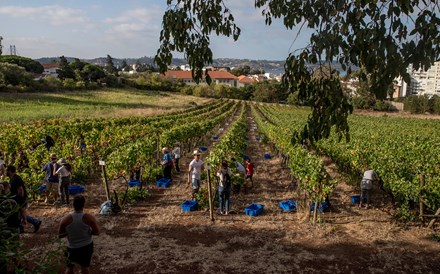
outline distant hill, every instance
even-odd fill
[[[284,61],[255,60],[246,59],[220,58],[218,59],[214,59],[212,66],[220,66],[239,67],[248,66],[252,68],[275,69],[283,69]],[[138,58],[125,58],[128,64],[135,64],[138,60],[143,64],[147,64],[154,65],[154,58],[145,56]],[[104,66],[106,61],[106,57],[98,57],[100,58],[88,59],[80,59],[83,61],[99,65]],[[42,64],[49,64],[58,61],[59,57],[42,57],[44,58],[35,59]],[[178,66],[187,64],[187,60],[178,58],[173,58],[172,65]],[[113,61],[116,66],[120,65],[124,59],[120,58],[114,58]],[[69,62],[73,61],[76,58],[72,57],[66,57]]]
[[[227,66],[233,68],[233,67],[237,68],[241,67],[248,66],[253,69],[262,69],[266,71],[280,71],[284,70],[284,65],[285,61],[267,60],[236,59],[230,58],[219,58],[213,60],[213,66]],[[138,58],[125,58],[125,59],[129,65],[134,64],[139,60],[140,64],[145,64],[154,65],[154,58],[145,56]],[[80,59],[83,61],[99,65],[104,66],[106,61],[106,57],[98,57],[100,58],[88,59]],[[35,59],[42,64],[47,64],[52,63],[54,60],[58,61],[58,57],[42,57],[44,58]],[[173,58],[172,65],[178,66],[187,64],[186,59],[177,58]],[[113,62],[115,66],[120,66],[124,59],[120,58],[114,58]],[[342,70],[339,63],[334,63],[333,67],[341,72]],[[76,58],[72,57],[66,57],[69,62],[73,61]]]

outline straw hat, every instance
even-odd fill
[[[200,155],[200,152],[198,150],[194,150],[193,153],[193,155]]]

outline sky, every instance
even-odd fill
[[[32,58],[65,56],[86,59],[100,57],[104,57],[108,54],[115,58],[136,58],[155,55],[159,46],[159,38],[163,14],[166,9],[166,0],[65,0],[61,1],[41,0],[0,0],[0,34],[3,38],[3,54],[10,54],[10,45],[14,45],[18,55]],[[211,39],[214,58],[229,58],[267,60],[285,60],[289,53],[306,45],[308,40],[306,33],[301,35],[295,40],[298,31],[292,30],[286,30],[281,21],[276,21],[270,26],[265,26],[265,19],[261,14],[261,10],[254,8],[254,0],[225,0],[226,4],[233,14],[238,25],[242,31],[239,40],[235,42],[230,38],[212,36]],[[182,58],[184,54],[176,53],[174,57]]]

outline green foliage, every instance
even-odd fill
[[[107,74],[116,74],[118,70],[117,69],[114,65],[113,60],[113,58],[109,55],[107,55],[106,59],[106,63],[104,69]]]
[[[75,77],[75,75],[71,66],[69,66],[69,62],[66,60],[68,59],[63,56],[61,56],[59,62],[59,69],[57,69],[58,78],[62,80],[68,79],[74,79]]]
[[[414,114],[423,114],[427,113],[440,114],[440,97],[436,95],[431,97],[427,95],[420,96],[414,95],[410,96],[409,96],[404,99],[404,110]]]
[[[277,103],[281,101],[285,101],[287,98],[288,94],[285,88],[279,82],[275,81],[265,81],[261,83],[257,83],[255,86],[255,90],[253,92],[253,99],[257,101],[264,102],[272,102]]]
[[[0,63],[6,63],[15,64],[19,66],[24,68],[27,72],[41,74],[44,70],[43,66],[39,63],[39,62],[29,58],[20,56],[10,55],[4,55],[0,56]]]
[[[151,195],[146,188],[141,189],[138,187],[132,187],[127,190],[127,193],[125,197],[125,203],[132,205],[136,204],[139,201],[144,201],[148,199]],[[121,199],[125,196],[125,191],[120,191],[117,196]]]
[[[384,99],[393,80],[400,75],[409,83],[409,76],[407,69],[411,64],[414,70],[428,68],[440,57],[440,11],[437,1],[386,1],[342,0],[335,1],[317,0],[255,0],[255,8],[260,9],[267,25],[271,25],[274,19],[281,19],[288,30],[306,27],[312,31],[308,45],[290,54],[286,60],[284,83],[291,94],[298,91],[300,101],[312,102],[312,112],[301,134],[315,140],[328,137],[331,127],[335,126],[338,135],[348,137],[348,115],[352,110],[340,87],[339,79],[333,76],[316,79],[310,75],[309,65],[326,66],[335,61],[341,64],[342,69],[350,74],[353,67],[363,67],[370,80],[370,87],[378,99]],[[194,73],[196,82],[203,79],[202,67],[212,63],[212,52],[210,46],[210,35],[221,35],[238,39],[240,31],[230,10],[222,0],[167,0],[168,8],[163,16],[162,29],[160,36],[160,47],[155,58],[161,72],[165,72],[172,59],[173,51],[184,52]]]
[[[177,0],[175,5],[172,0],[167,0],[168,8],[163,17],[163,28],[160,34],[161,45],[154,60],[158,65],[161,72],[167,71],[167,66],[171,64],[173,51],[186,52],[187,62],[193,70],[197,84],[202,79],[205,73],[201,69],[207,64],[211,64],[213,60],[212,56],[212,52],[209,47],[210,43],[210,34],[213,32],[218,35],[233,36],[233,40],[237,40],[241,30],[233,22],[234,18],[229,9],[225,7],[222,0],[204,1],[206,0],[186,1]],[[206,72],[206,80],[209,84],[211,80]]]
[[[19,86],[28,87],[33,84],[33,77],[31,73],[26,72],[24,68],[17,65],[3,62],[0,62],[0,89],[9,86]]]

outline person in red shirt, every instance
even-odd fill
[[[253,187],[253,179],[254,167],[253,163],[252,163],[250,158],[247,158],[246,161],[246,179],[249,179],[251,182],[251,187]]]

